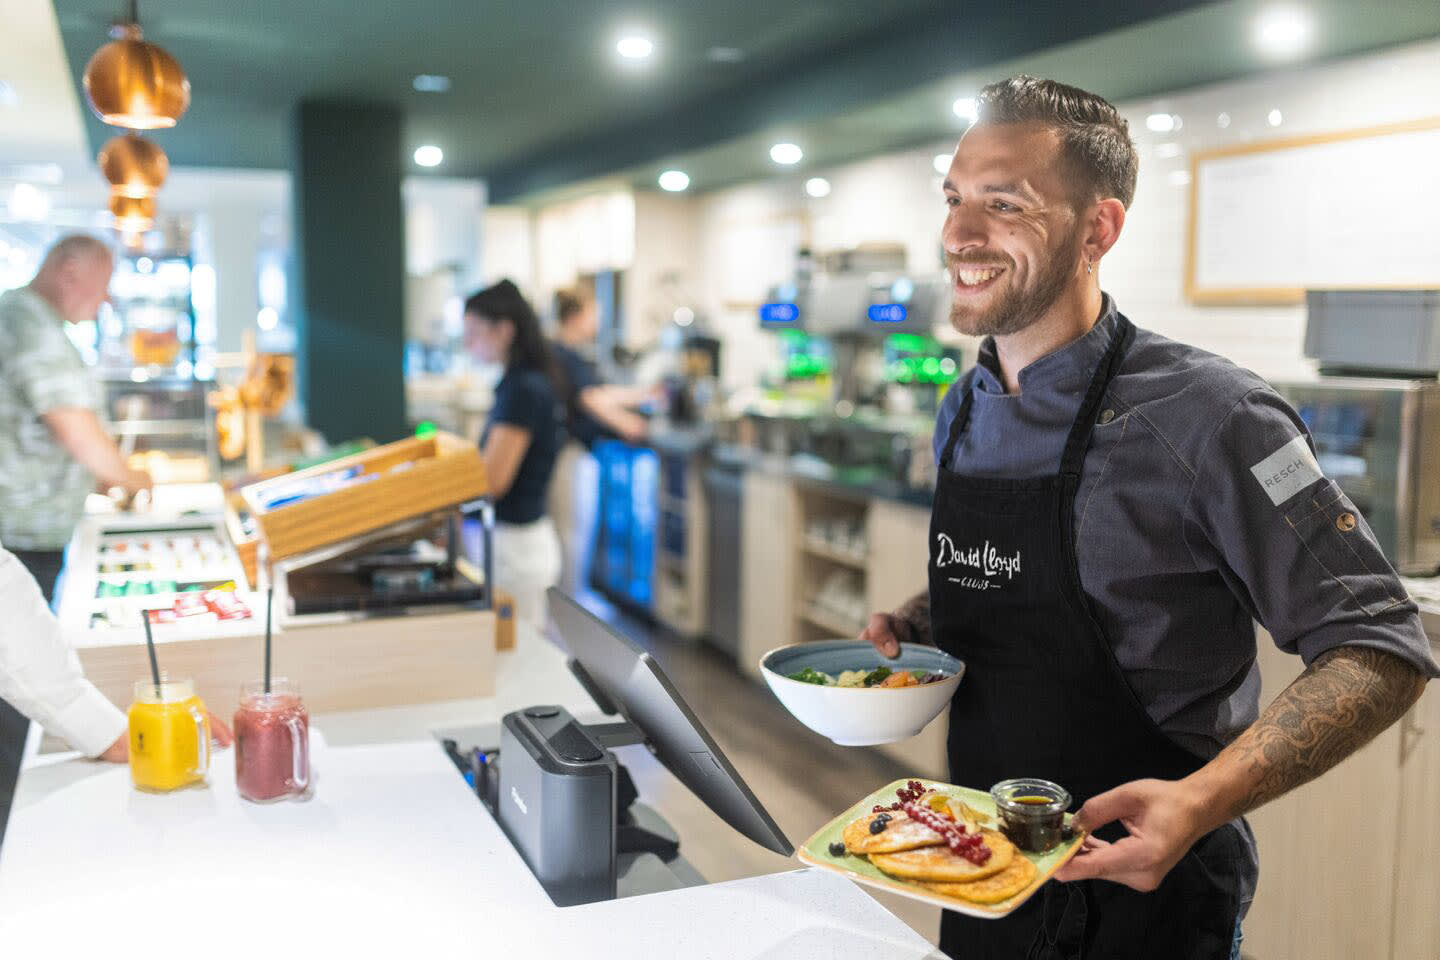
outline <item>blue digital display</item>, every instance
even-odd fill
[[[792,323],[798,319],[800,312],[796,304],[787,302],[775,302],[762,305],[759,310],[760,319],[762,323]]]
[[[907,313],[906,307],[902,304],[896,303],[872,304],[868,309],[867,313],[870,320],[877,323],[901,323],[906,319]]]

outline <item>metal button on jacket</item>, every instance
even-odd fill
[[[1357,520],[1355,514],[1350,512],[1344,512],[1337,516],[1335,522],[1336,527],[1342,532],[1349,532],[1355,529],[1357,525]]]
[[[1102,411],[1098,419],[1099,424],[1104,425],[1109,424],[1114,418],[1115,412],[1112,408],[1107,408]]]

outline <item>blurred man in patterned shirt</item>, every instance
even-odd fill
[[[92,320],[105,300],[114,262],[107,245],[88,235],[69,235],[59,240],[49,251],[30,285],[0,295],[0,541],[28,568],[51,603],[65,548],[81,515],[87,493],[98,488],[120,487],[131,493],[151,487],[149,475],[129,468],[101,422],[101,390],[65,333],[65,324]]]

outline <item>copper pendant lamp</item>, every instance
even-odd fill
[[[177,61],[164,49],[143,40],[135,0],[130,0],[128,21],[114,24],[110,32],[111,41],[100,48],[85,66],[83,84],[90,106],[99,118],[107,124],[141,130],[173,127],[190,104],[190,87],[188,79]]]
[[[112,191],[109,206],[110,211],[114,218],[114,228],[126,234],[141,233],[154,227],[156,206],[154,196],[141,198],[131,197]]]
[[[97,159],[100,170],[112,187],[112,192],[131,198],[154,197],[168,175],[169,163],[167,156],[159,146],[133,132],[113,137],[100,150]]]

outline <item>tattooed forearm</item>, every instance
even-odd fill
[[[1426,678],[1412,666],[1392,654],[1364,647],[1339,647],[1323,654],[1270,704],[1255,723],[1221,753],[1210,766],[1228,770],[1238,778],[1225,819],[1241,815],[1317,777],[1363,746],[1402,716],[1422,694]]]
[[[893,612],[892,616],[901,621],[909,631],[908,642],[931,644],[930,600],[928,590],[919,593],[903,604]]]

